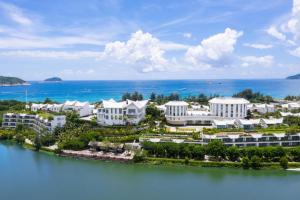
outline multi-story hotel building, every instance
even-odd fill
[[[236,119],[245,118],[247,115],[247,106],[249,103],[249,101],[243,98],[223,97],[217,97],[219,98],[214,98],[210,100],[209,101],[211,115],[223,118],[231,118]]]
[[[148,102],[148,100],[138,101],[134,101],[128,100],[120,102],[116,102],[116,101],[112,99],[107,101],[105,100],[103,101],[101,106],[98,110],[97,115],[97,120],[98,124],[110,126],[111,125],[122,125],[131,124],[135,125],[139,123],[142,119],[144,119],[146,112],[146,106]]]
[[[241,98],[226,98],[222,97],[220,98],[214,98],[209,101],[210,111],[205,111],[199,110],[189,109],[189,104],[183,101],[171,101],[165,104],[166,109],[165,116],[168,123],[174,125],[208,125],[213,123],[213,120],[232,119],[241,119],[246,117],[247,113],[247,105],[250,102],[245,99]]]
[[[8,113],[7,113],[3,115],[3,118],[2,127],[7,128],[16,128],[18,124],[21,124],[33,129],[34,130],[38,132],[42,132],[44,131],[49,132],[53,132],[56,127],[62,127],[65,125],[66,121],[66,117],[63,115],[54,115],[50,117],[52,118],[46,119],[42,117],[42,116],[30,114],[29,114]]]

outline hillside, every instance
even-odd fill
[[[55,82],[62,81],[62,79],[58,77],[50,77],[52,78],[48,78],[43,81],[51,82]]]
[[[295,74],[297,75],[290,76],[285,79],[300,79],[300,74]]]
[[[12,77],[0,76],[0,86],[9,86],[22,85],[26,84],[26,81],[25,81],[21,79],[16,77]]]

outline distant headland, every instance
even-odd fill
[[[295,74],[297,75],[288,76],[286,79],[300,79],[300,74]]]
[[[30,84],[25,81],[21,79],[16,77],[12,77],[0,76],[0,86],[13,86],[24,85],[28,85]]]
[[[58,82],[63,81],[61,78],[57,77],[50,77],[52,78],[48,78],[43,81],[50,82]]]

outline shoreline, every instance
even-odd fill
[[[252,170],[256,169],[243,169],[241,162],[230,162],[208,161],[204,161],[188,159],[188,161],[185,159],[163,158],[148,157],[144,157],[142,160],[135,162],[134,158],[130,159],[121,159],[106,157],[108,156],[102,157],[92,155],[88,156],[83,154],[77,153],[81,151],[70,151],[74,153],[67,152],[71,150],[64,150],[59,153],[55,153],[55,151],[46,147],[42,147],[37,153],[51,153],[51,155],[68,158],[79,159],[95,160],[102,161],[107,161],[120,163],[144,165],[155,166],[173,166],[184,167],[207,168],[224,168],[235,169]],[[258,170],[280,170],[294,172],[300,172],[300,163],[294,162],[288,162],[289,169],[283,169],[277,161],[272,163],[262,163],[262,168]],[[27,149],[35,151],[33,145],[25,143],[20,145],[25,149]],[[16,144],[16,141],[8,140]],[[87,150],[82,150],[85,151]]]

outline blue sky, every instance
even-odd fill
[[[244,79],[281,78],[300,72],[300,0],[276,0],[268,1],[254,0],[250,1],[240,0],[148,0],[139,1],[135,0],[45,0],[41,1],[33,0],[0,0],[0,75],[16,76],[29,80],[40,80],[53,76],[59,76],[66,80],[159,79]]]

